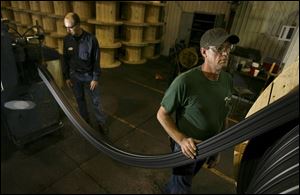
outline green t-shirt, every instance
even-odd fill
[[[170,115],[176,110],[176,122],[178,129],[186,135],[197,139],[204,140],[215,135],[216,134],[221,131],[225,119],[228,112],[232,93],[232,76],[226,72],[221,71],[218,81],[212,81],[206,78],[199,67],[196,67],[180,75],[175,79],[166,92],[162,100],[161,104]]]

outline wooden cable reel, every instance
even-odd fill
[[[192,48],[184,48],[181,52],[180,50],[179,57],[179,61],[181,65],[185,68],[189,68],[188,69],[194,66],[198,63],[198,55],[195,48],[191,47]]]

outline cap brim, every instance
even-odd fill
[[[230,34],[232,35],[226,35],[228,36],[220,37],[219,40],[218,38],[214,44],[214,46],[218,46],[222,45],[225,41],[228,41],[232,44],[237,44],[239,41],[240,40],[238,36],[234,35]]]

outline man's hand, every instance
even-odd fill
[[[183,138],[181,142],[179,144],[181,147],[181,151],[182,149],[183,154],[189,158],[190,158],[194,159],[197,154],[196,155],[196,151],[197,149],[195,144],[200,143],[201,141],[196,139],[190,138]]]
[[[90,90],[92,90],[93,91],[96,87],[98,85],[98,81],[92,80],[90,84]]]
[[[67,79],[66,82],[67,86],[71,88],[73,85],[71,80],[69,79]]]
[[[217,154],[209,157],[207,161],[207,168],[213,168],[219,163],[220,159],[220,153]]]

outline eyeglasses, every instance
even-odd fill
[[[73,26],[69,27],[65,26],[66,29],[72,29],[72,30],[79,24],[74,24]]]
[[[218,53],[221,54],[225,53],[228,54],[234,49],[234,45],[232,44],[228,46],[226,46],[222,45],[218,47],[214,46],[209,46],[208,48],[213,50],[213,51]]]

